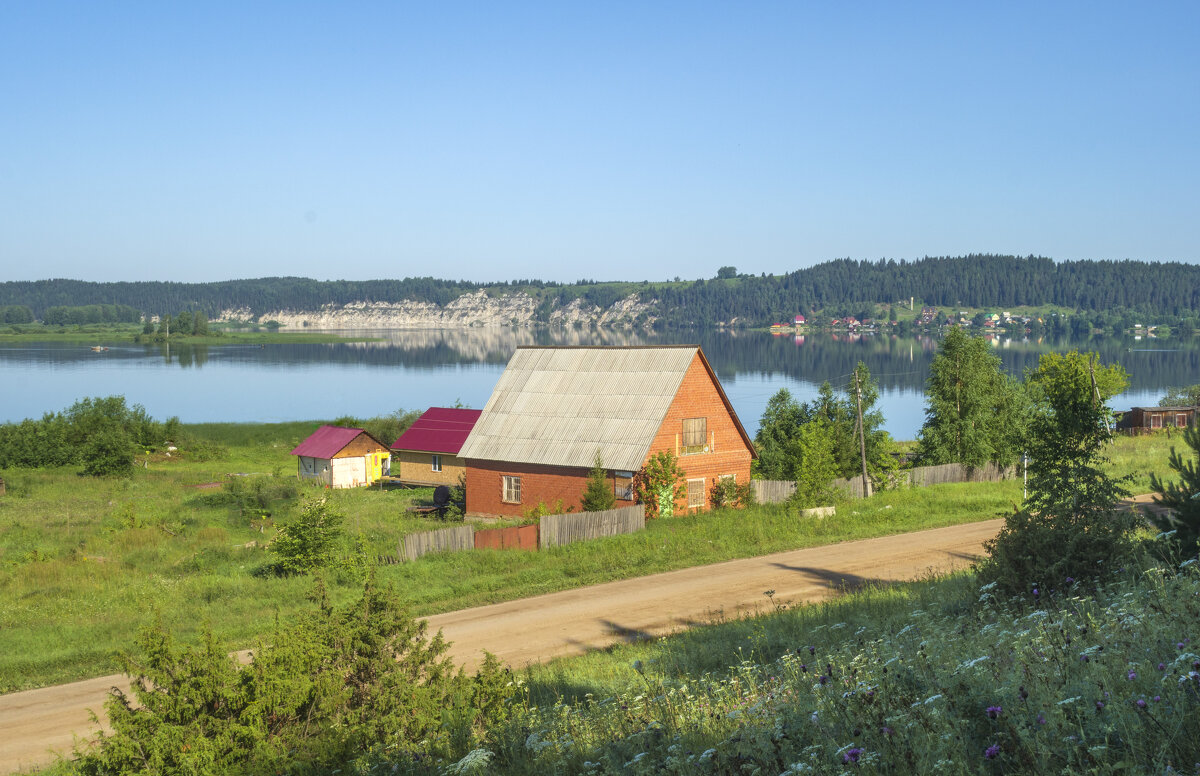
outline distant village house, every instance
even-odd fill
[[[393,473],[403,484],[420,486],[457,485],[465,475],[465,465],[458,453],[481,414],[480,409],[438,408],[427,409],[392,445]]]
[[[711,490],[720,478],[731,477],[738,483],[749,482],[751,461],[756,455],[752,443],[699,346],[654,347],[524,347],[516,351],[459,454],[466,462],[466,510],[468,514],[520,516],[542,504],[579,510],[588,475],[598,452],[620,507],[633,503],[632,478],[651,456],[665,450],[675,454],[686,475],[686,494],[675,502],[676,511],[707,509]]]
[[[1116,429],[1136,433],[1167,428],[1185,428],[1195,422],[1198,408],[1193,406],[1179,406],[1177,407],[1134,407],[1122,414],[1116,425]]]
[[[348,488],[372,484],[389,472],[390,454],[387,446],[362,429],[323,425],[290,452],[298,458],[298,477],[302,480],[313,480],[332,488]]]

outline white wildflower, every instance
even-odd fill
[[[494,755],[491,751],[479,747],[467,753],[462,759],[448,766],[446,773],[452,776],[468,776],[479,773],[485,773]]]

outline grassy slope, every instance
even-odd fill
[[[274,526],[213,499],[221,491],[197,490],[194,485],[223,480],[228,473],[291,474],[294,463],[287,451],[312,430],[311,423],[283,424],[205,424],[188,427],[196,436],[229,445],[229,458],[208,463],[155,457],[129,481],[92,480],[68,470],[0,472],[11,490],[0,502],[0,691],[10,691],[111,672],[116,666],[112,653],[128,645],[137,628],[159,615],[171,630],[190,640],[206,625],[232,647],[249,645],[276,615],[285,616],[303,606],[312,581],[261,573],[272,559],[268,551],[246,544],[270,539]],[[739,557],[990,518],[1020,500],[1020,482],[952,485],[886,493],[844,506],[833,519],[802,521],[784,508],[769,507],[655,521],[644,532],[540,552],[486,551],[430,556],[416,563],[384,566],[379,576],[402,590],[416,613],[426,614]],[[368,555],[393,554],[400,536],[438,524],[403,516],[409,492],[360,489],[327,493],[346,515],[347,557],[352,556],[351,538],[360,540]],[[1120,440],[1115,452],[1120,470],[1140,472],[1142,490],[1147,469],[1164,470],[1165,437]],[[358,570],[335,571],[330,581],[334,599],[346,599],[356,591]],[[271,520],[286,521],[294,512],[294,502],[276,502]]]

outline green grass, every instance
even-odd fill
[[[287,617],[305,606],[312,580],[266,573],[274,557],[261,547],[296,512],[295,498],[268,503],[267,516],[229,504],[220,490],[196,488],[236,473],[292,481],[295,463],[288,452],[315,427],[315,423],[201,424],[186,426],[197,450],[226,453],[213,460],[191,460],[188,444],[172,458],[156,453],[128,480],[99,480],[80,476],[73,470],[0,471],[10,490],[0,501],[0,691],[26,689],[115,671],[114,652],[129,645],[138,628],[158,617],[184,640],[193,640],[207,626],[232,648],[247,646],[269,629],[275,616]],[[429,614],[623,578],[797,548],[988,519],[1008,510],[1021,499],[1020,481],[972,483],[886,492],[839,507],[836,517],[803,520],[786,508],[769,506],[652,521],[643,532],[538,552],[483,551],[427,556],[414,563],[382,566],[378,576],[401,591],[416,614]],[[401,536],[441,526],[438,522],[404,515],[410,498],[429,498],[429,491],[371,490],[323,491],[346,516],[344,558],[353,559],[357,542],[366,556],[395,555]],[[1118,441],[1113,465],[1122,472],[1165,471],[1166,440],[1159,436]],[[352,566],[331,572],[328,581],[335,602],[356,594],[362,570]]]
[[[788,774],[1193,773],[1200,751],[1199,631],[1200,565],[1194,560],[1183,566],[1152,551],[1098,586],[1068,585],[1042,600],[997,601],[967,573],[916,583],[861,590],[828,602],[694,629],[677,635],[533,667],[523,675],[530,696],[509,721],[474,745],[491,755],[489,773],[693,774],[744,773]],[[408,772],[435,772],[418,766]]]

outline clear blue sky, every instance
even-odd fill
[[[876,259],[997,252],[1073,258],[1200,261],[1200,2],[943,3],[306,3],[10,2],[0,14],[0,280],[49,278],[198,281],[279,275],[358,279],[415,275],[476,279],[649,279],[711,277],[720,265],[776,274],[837,257]]]

